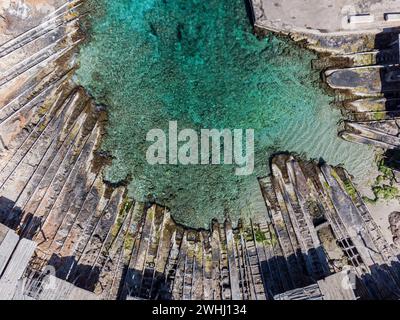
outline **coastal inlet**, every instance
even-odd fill
[[[129,179],[129,195],[139,201],[157,202],[170,208],[173,216],[178,222],[195,227],[208,227],[212,218],[222,218],[228,214],[233,219],[254,214],[259,196],[257,178],[268,174],[268,158],[277,151],[291,151],[310,158],[323,159],[333,165],[343,164],[350,173],[359,178],[373,161],[373,153],[369,148],[345,142],[337,137],[337,124],[340,119],[340,112],[329,105],[332,98],[320,88],[319,72],[311,69],[311,61],[318,56],[286,40],[271,35],[259,40],[253,33],[243,0],[211,0],[206,2],[194,0],[174,0],[112,1],[99,0],[86,2],[91,12],[87,29],[90,41],[81,49],[77,79],[99,103],[107,106],[109,119],[102,149],[112,156],[112,163],[106,170],[106,179],[114,184]],[[253,129],[255,133],[255,169],[253,175],[235,176],[235,165],[215,166],[149,165],[145,158],[149,143],[145,141],[147,133],[154,128],[167,129],[169,121],[178,121],[181,127],[195,129]]]

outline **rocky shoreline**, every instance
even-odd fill
[[[30,279],[32,272],[39,275],[49,266],[55,267],[57,278],[91,292],[101,299],[292,299],[310,299],[359,298],[391,299],[400,297],[399,248],[389,244],[345,170],[283,154],[275,156],[271,161],[272,176],[258,180],[264,201],[264,214],[237,224],[228,220],[211,222],[210,230],[195,230],[176,224],[167,209],[156,205],[150,206],[127,199],[126,185],[112,186],[104,184],[102,170],[107,160],[98,154],[106,116],[102,107],[95,105],[83,89],[74,83],[73,77],[79,45],[84,39],[79,24],[81,1],[49,0],[49,9],[23,30],[9,36],[0,47],[0,223],[15,231],[20,237],[32,240],[35,245],[34,256],[28,261],[23,277]],[[392,110],[385,110],[388,97],[371,97],[366,99],[342,102],[351,114],[341,135],[345,139],[386,148],[397,147],[398,123],[393,115],[398,107],[395,102]],[[368,70],[368,74],[376,77],[375,68],[365,68],[371,61],[381,63],[373,51],[369,60],[354,54],[340,56],[353,62],[353,69],[327,70],[327,82],[334,89],[346,90],[354,95],[360,94],[360,86],[354,87],[351,82],[337,85],[335,81],[346,79],[349,72],[359,75],[361,70]],[[333,289],[350,274],[354,274],[357,281],[356,290]],[[3,14],[8,22],[23,16],[18,10]],[[360,85],[367,84],[372,91],[380,85],[360,76]],[[0,31],[10,35],[7,24]],[[27,1],[31,8],[36,8],[35,1]],[[397,236],[396,218],[391,218]],[[1,238],[0,251],[6,248]],[[386,61],[386,53],[379,57]],[[7,297],[20,297],[9,293]]]

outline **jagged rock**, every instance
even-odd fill
[[[393,236],[393,240],[396,246],[400,247],[400,212],[392,212],[389,217],[389,222],[391,231]]]
[[[18,232],[19,236],[31,238],[37,245],[35,256],[29,263],[29,267],[40,272],[50,265],[56,269],[60,287],[69,290],[71,282],[103,299],[131,298],[192,299],[270,299],[289,290],[315,287],[318,280],[327,279],[335,269],[329,255],[334,251],[333,260],[342,258],[357,274],[370,295],[376,298],[392,297],[399,289],[398,269],[382,270],[381,265],[391,265],[397,259],[384,239],[344,169],[302,161],[290,155],[278,155],[271,160],[272,176],[260,180],[264,213],[250,220],[213,222],[209,230],[195,230],[175,224],[168,209],[155,205],[151,207],[128,198],[126,188],[105,185],[102,174],[104,163],[97,153],[103,132],[104,109],[95,105],[82,88],[78,87],[72,80],[75,64],[75,53],[83,36],[79,31],[79,1],[58,0],[48,16],[35,11],[35,23],[10,36],[0,47],[0,221]],[[347,133],[396,147],[399,141],[391,121],[385,124],[349,125]],[[336,247],[327,244],[319,231],[329,226]],[[48,33],[56,38],[50,43],[41,39]],[[36,1],[27,1],[33,6]]]

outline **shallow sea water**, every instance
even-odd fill
[[[286,40],[271,35],[261,40],[254,36],[247,17],[243,0],[95,0],[88,3],[96,10],[91,13],[89,30],[90,40],[81,50],[77,79],[98,102],[107,106],[109,113],[107,133],[102,148],[113,156],[113,163],[105,171],[107,180],[116,183],[130,177],[129,191],[131,196],[140,201],[150,200],[168,206],[177,221],[195,227],[206,227],[212,218],[222,218],[227,215],[236,218],[249,212],[256,184],[256,177],[268,175],[268,159],[273,153],[283,151],[295,152],[307,158],[322,159],[333,165],[342,164],[354,176],[361,177],[372,164],[374,154],[368,147],[345,142],[337,137],[337,125],[340,119],[340,111],[329,105],[333,98],[320,88],[319,72],[311,70],[311,60],[317,58],[314,54]],[[178,121],[178,128],[255,129],[255,168],[254,175],[238,177],[234,173],[236,166],[188,166],[178,165],[152,166],[147,163],[145,156],[150,143],[145,141],[147,132],[154,128],[167,129],[171,120]]]

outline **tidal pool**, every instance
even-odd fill
[[[333,165],[342,164],[354,176],[361,176],[373,162],[373,151],[367,147],[345,142],[337,137],[337,125],[341,113],[330,105],[332,98],[320,88],[319,72],[311,70],[311,60],[317,58],[314,54],[286,40],[271,35],[260,40],[252,33],[243,0],[90,0],[88,6],[92,8],[88,30],[91,39],[81,50],[77,79],[98,102],[107,106],[109,114],[107,132],[102,148],[113,157],[112,165],[105,170],[106,179],[114,183],[129,179],[129,192],[132,197],[141,201],[153,201],[168,206],[177,222],[196,227],[207,227],[212,218],[222,218],[227,215],[236,218],[251,211],[252,198],[257,184],[256,177],[268,175],[268,159],[274,152],[287,151],[298,153],[308,158],[323,159]],[[145,138],[148,131],[155,128],[167,130],[169,121],[177,121],[179,128],[255,129],[255,172],[249,176],[235,176],[235,165],[213,166],[149,165],[146,160],[146,151],[150,144]]]

